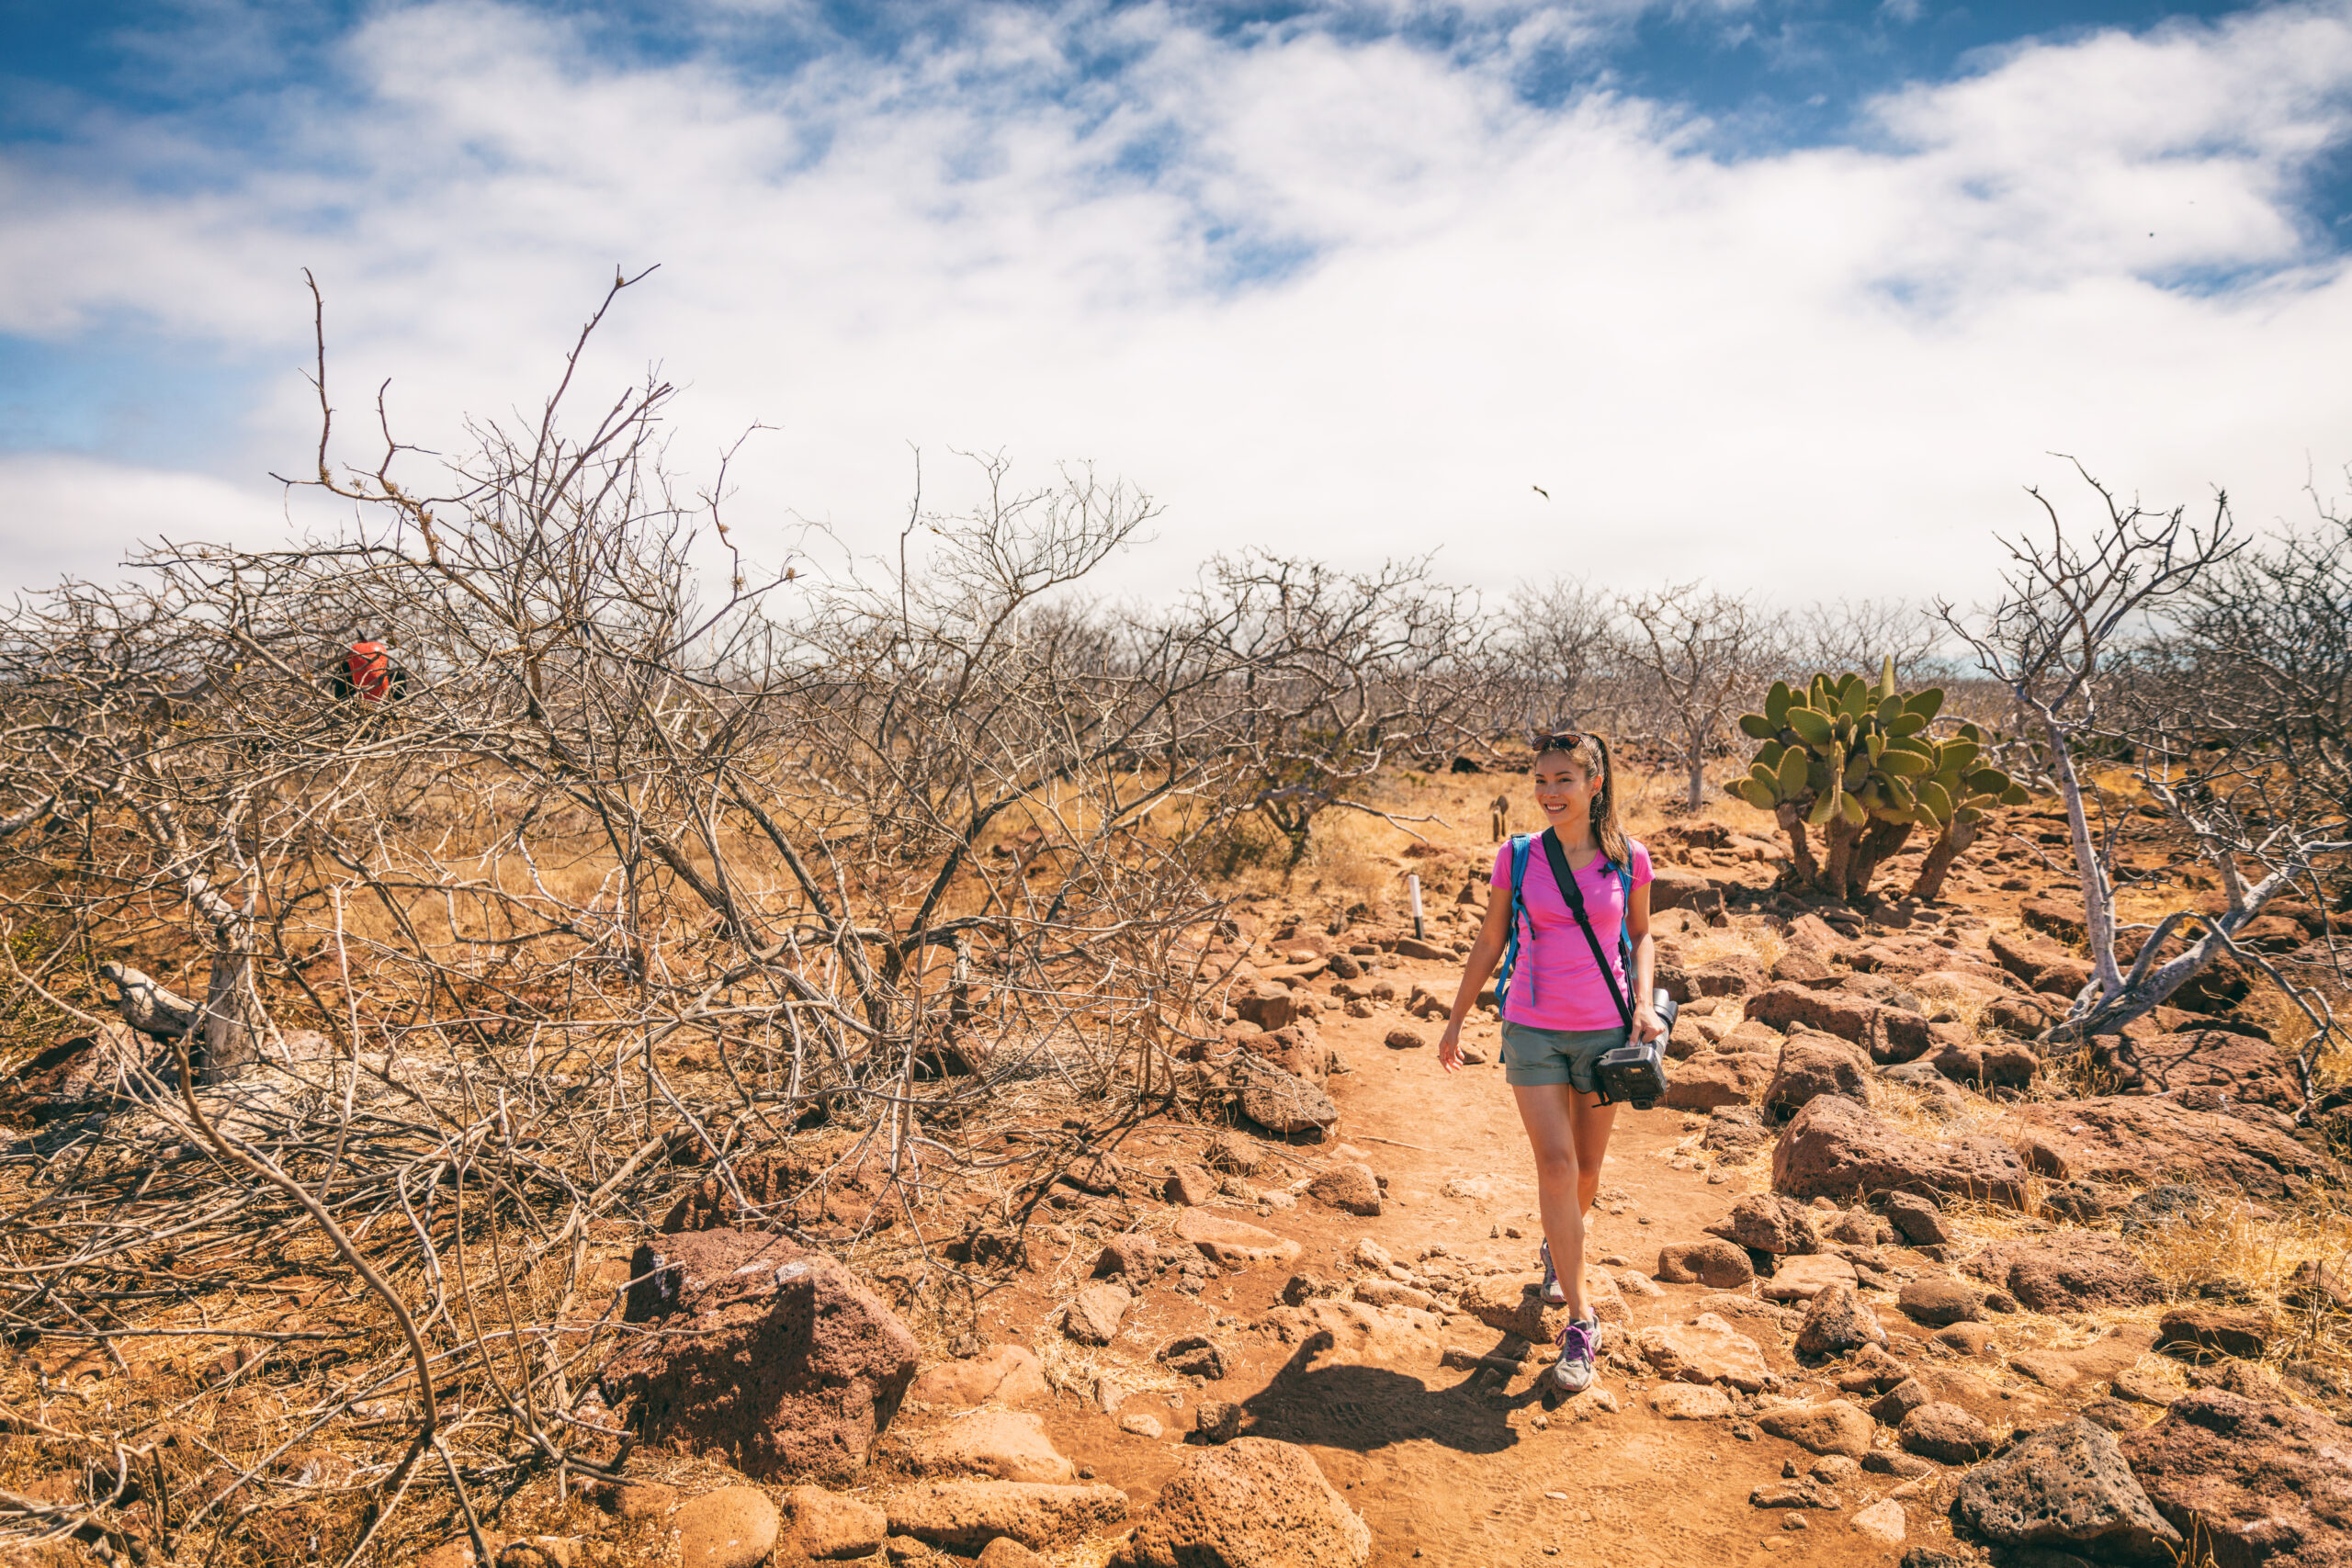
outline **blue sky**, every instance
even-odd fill
[[[461,417],[529,403],[615,265],[662,267],[624,304],[590,368],[609,383],[658,365],[683,386],[673,458],[690,472],[753,423],[734,515],[772,555],[815,520],[855,548],[903,511],[913,444],[952,505],[956,449],[1008,449],[1033,470],[1089,458],[1159,496],[1167,521],[1114,585],[1148,593],[1209,550],[1254,544],[1356,559],[1439,547],[1444,570],[1486,586],[1567,570],[1628,588],[1700,574],[1777,594],[1973,592],[1996,569],[1989,531],[2024,522],[2018,487],[2058,479],[2057,450],[2154,502],[2197,502],[2226,484],[2255,522],[2292,515],[2352,457],[2352,395],[2339,368],[2352,312],[2352,2],[2240,6],[1464,0],[1464,4],[854,6],[738,0],[631,5],[0,2],[0,540],[16,582],[109,568],[141,536],[271,536],[307,520],[266,477],[300,465],[309,446],[307,265],[326,287],[339,386],[391,385],[403,433],[446,450]]]

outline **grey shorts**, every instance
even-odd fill
[[[1516,1086],[1570,1085],[1580,1092],[1600,1093],[1596,1069],[1600,1057],[1628,1042],[1630,1034],[1623,1028],[1585,1031],[1556,1031],[1505,1021],[1500,1026],[1500,1051],[1507,1083]]]

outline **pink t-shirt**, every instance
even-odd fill
[[[1508,1021],[1543,1029],[1581,1032],[1624,1027],[1608,987],[1595,966],[1590,948],[1563,897],[1540,835],[1532,842],[1521,890],[1526,921],[1503,1015]],[[1575,873],[1594,933],[1623,995],[1632,1002],[1621,944],[1626,896],[1614,871],[1597,852],[1589,864]],[[1510,845],[1507,840],[1498,849],[1490,882],[1499,897],[1510,898]],[[1630,841],[1631,880],[1636,888],[1652,881],[1652,866],[1645,847]]]

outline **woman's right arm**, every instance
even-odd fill
[[[1461,1066],[1460,1032],[1481,989],[1499,961],[1508,940],[1511,900],[1508,888],[1490,886],[1487,913],[1480,932],[1465,960],[1464,976],[1439,1044],[1439,1059],[1443,1071],[1452,1072]]]

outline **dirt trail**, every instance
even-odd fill
[[[1615,1396],[1613,1412],[1590,1393],[1546,1410],[1535,1362],[1517,1377],[1445,1368],[1427,1342],[1308,1355],[1251,1330],[1295,1272],[1347,1277],[1346,1257],[1363,1236],[1408,1262],[1433,1245],[1516,1272],[1535,1267],[1535,1192],[1530,1158],[1498,1065],[1442,1074],[1432,1048],[1390,1050],[1383,1037],[1401,1021],[1386,1010],[1368,1020],[1326,1014],[1320,1036],[1345,1066],[1329,1083],[1342,1117],[1329,1144],[1294,1147],[1296,1177],[1329,1161],[1331,1144],[1355,1146],[1388,1184],[1381,1215],[1357,1218],[1307,1200],[1270,1216],[1237,1207],[1236,1215],[1303,1245],[1295,1265],[1264,1265],[1215,1282],[1196,1303],[1167,1292],[1148,1292],[1103,1361],[1135,1363],[1174,1335],[1215,1330],[1241,1351],[1227,1376],[1193,1397],[1241,1403],[1250,1432],[1305,1445],[1372,1529],[1374,1563],[1502,1564],[1572,1559],[1622,1565],[1736,1562],[1894,1563],[1903,1552],[1852,1528],[1851,1516],[1900,1484],[1896,1476],[1866,1474],[1838,1487],[1839,1510],[1764,1511],[1749,1504],[1755,1487],[1781,1483],[1785,1462],[1809,1468],[1815,1457],[1740,1420],[1667,1421],[1648,1404],[1656,1382],[1605,1364],[1594,1387]],[[1744,1172],[1712,1186],[1704,1170],[1668,1164],[1690,1134],[1683,1111],[1621,1112],[1590,1231],[1588,1258],[1649,1274],[1662,1243],[1698,1240],[1749,1185]],[[1182,1461],[1177,1438],[1191,1421],[1183,1398],[1157,1391],[1128,1397],[1121,1412],[1149,1411],[1170,1427],[1159,1440],[1122,1432],[1114,1416],[1064,1400],[1048,1426],[1067,1453],[1146,1506]],[[1633,1321],[1610,1334],[1689,1320],[1705,1287],[1663,1284],[1657,1296],[1627,1295]],[[1208,1134],[1150,1128],[1122,1148],[1123,1159],[1157,1163],[1189,1157]],[[1835,1391],[1803,1377],[1782,1337],[1757,1334],[1790,1396]],[[1447,1346],[1489,1352],[1503,1336],[1459,1314],[1437,1336]],[[1417,981],[1448,995],[1459,972],[1433,963],[1384,968],[1401,992]],[[1037,1297],[1000,1301],[992,1315],[1012,1338],[1044,1303]],[[1917,1332],[1882,1297],[1875,1303],[1900,1355],[1910,1359]],[[1911,1505],[1909,1545],[1943,1533],[1920,1504]],[[1963,1392],[1980,1407],[2012,1396],[1982,1383]]]

